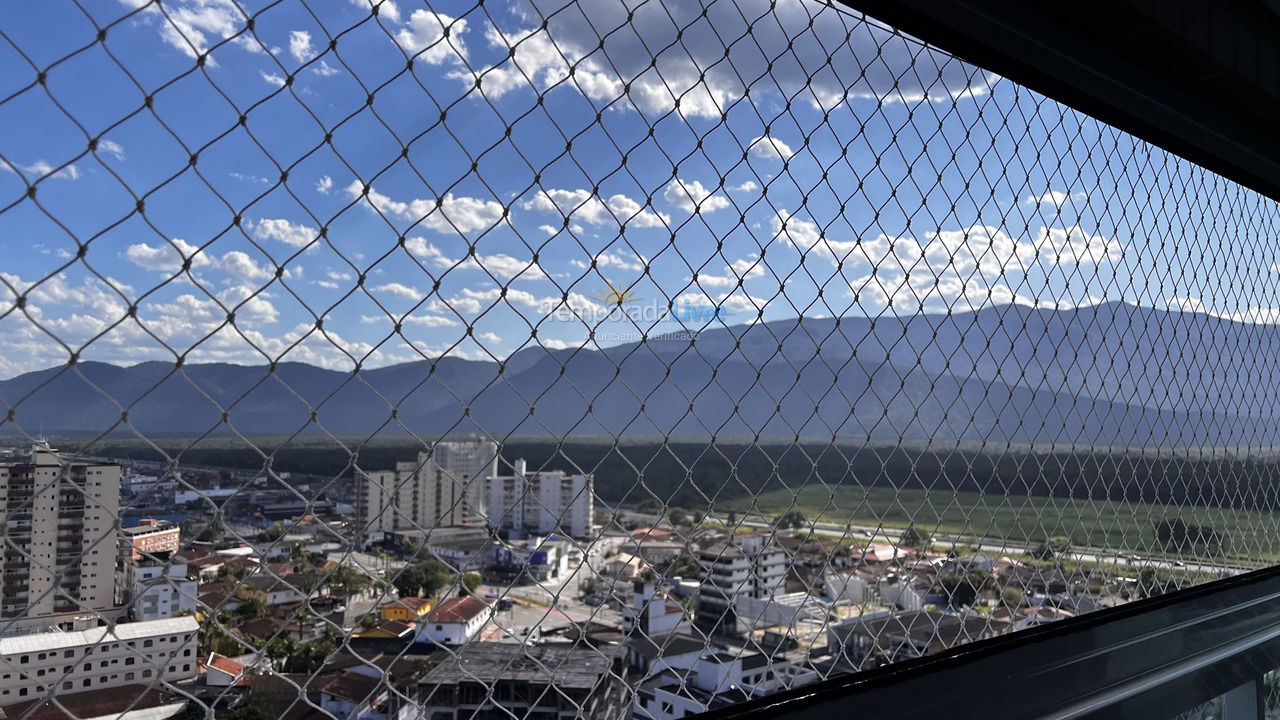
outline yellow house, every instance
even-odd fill
[[[381,606],[380,618],[386,620],[393,620],[412,624],[429,613],[432,608],[432,600],[414,597],[407,597],[388,601]]]

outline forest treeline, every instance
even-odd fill
[[[586,441],[559,443],[519,439],[506,442],[501,449],[504,465],[523,457],[532,469],[557,469],[595,473],[595,491],[605,502],[632,505],[651,498],[690,509],[768,491],[826,483],[1069,498],[1220,507],[1272,511],[1280,509],[1280,470],[1275,459],[1228,452],[1209,458],[1186,453],[1101,450],[1050,452],[1026,450],[951,450],[940,452],[907,447],[769,443],[630,442],[618,445]],[[350,451],[334,444],[308,443],[275,447],[265,442],[258,445],[268,457],[251,448],[219,445],[188,447],[191,443],[175,441],[161,446],[182,464],[240,469],[251,472],[269,467],[298,475],[351,479],[355,471],[389,469],[398,461],[415,459],[419,447],[400,442],[371,445]],[[148,460],[165,459],[148,445],[107,442],[87,450],[93,455]]]

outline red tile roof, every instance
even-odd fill
[[[383,607],[404,607],[412,610],[417,611],[424,607],[430,606],[432,600],[416,597],[403,597],[403,598],[388,600]]]
[[[474,596],[450,598],[444,601],[428,614],[427,618],[428,622],[466,622],[472,620],[481,613],[488,610],[489,606],[482,600]]]
[[[211,668],[214,668],[234,677],[242,674],[246,669],[245,665],[229,657],[216,653],[212,653],[206,665]]]

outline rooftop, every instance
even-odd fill
[[[196,620],[189,615],[175,618],[118,624],[113,627],[98,627],[80,631],[50,632],[0,638],[0,655],[10,655],[29,652],[38,652],[135,639],[152,638],[159,636],[195,632],[199,626]]]
[[[474,596],[450,598],[442,602],[427,615],[427,621],[432,622],[467,622],[489,609],[489,605],[482,600]]]
[[[613,661],[612,653],[609,649],[553,645],[538,646],[504,643],[477,642],[458,649],[429,672],[421,681],[422,685],[456,684],[462,682],[492,683],[502,680],[553,684],[559,688],[593,688],[599,681],[601,676],[609,672]]]

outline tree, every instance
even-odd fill
[[[638,512],[650,514],[660,513],[663,509],[663,505],[655,498],[650,497],[643,500],[635,506]]]
[[[675,526],[687,525],[689,522],[689,516],[687,512],[681,508],[677,507],[673,507],[668,512],[668,519],[671,524]]]
[[[261,531],[258,536],[259,540],[265,542],[273,542],[279,539],[285,535],[285,529],[281,521],[277,521]]]
[[[1004,587],[1001,592],[1001,596],[1000,600],[1002,605],[1014,608],[1021,606],[1024,599],[1024,593],[1019,589],[1015,587]]]
[[[1047,539],[1033,550],[1032,555],[1039,560],[1047,561],[1061,558],[1067,555],[1071,552],[1072,547],[1068,538],[1061,536],[1054,536]]]
[[[774,522],[774,527],[780,529],[798,529],[806,525],[807,521],[803,513],[797,510],[792,510],[778,516]]]
[[[989,576],[981,571],[971,571],[967,573],[948,573],[941,576],[939,582],[945,592],[949,605],[957,608],[971,605],[976,601],[978,593],[988,581]]]
[[[242,619],[252,619],[262,617],[268,614],[269,610],[264,592],[251,591],[245,594],[248,596],[240,598],[241,605],[236,611]]]
[[[474,595],[477,588],[483,585],[483,578],[481,574],[476,572],[468,572],[463,575],[462,580],[463,589],[461,594],[466,595]]]
[[[930,536],[922,532],[912,523],[901,533],[899,540],[899,546],[922,550],[926,549],[930,543]]]
[[[442,587],[453,583],[453,575],[441,562],[432,557],[428,558],[404,568],[390,580],[402,597],[422,596],[430,597],[439,592]]]

